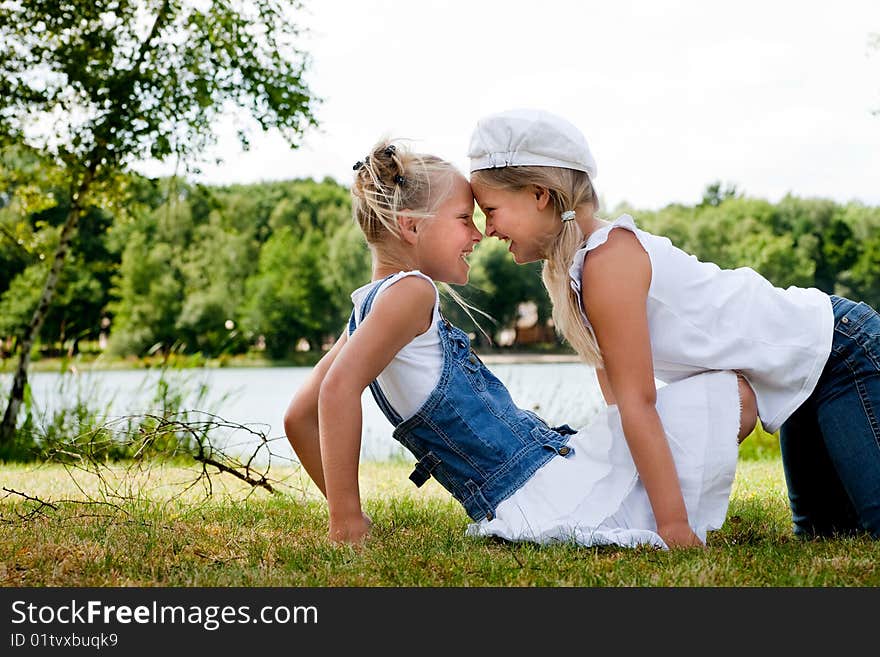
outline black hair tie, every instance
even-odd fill
[[[394,144],[387,146],[385,150],[384,149],[384,154],[388,157],[392,157],[395,152],[396,152],[396,148]]]
[[[353,165],[352,169],[356,171],[360,169],[364,166],[364,162],[359,160]]]
[[[399,174],[395,174],[394,178],[394,182],[396,185],[403,186],[406,182],[406,178],[403,176]]]

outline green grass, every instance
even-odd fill
[[[121,501],[105,493],[104,501],[119,503],[122,509],[66,502],[24,521],[37,504],[12,494],[0,499],[0,583],[4,586],[649,586],[880,586],[880,543],[864,537],[803,542],[792,535],[781,466],[778,459],[740,461],[726,524],[708,537],[708,549],[669,552],[650,549],[588,548],[569,545],[538,546],[469,538],[463,534],[468,521],[463,511],[433,480],[416,490],[407,479],[409,463],[362,464],[362,496],[375,524],[373,536],[363,549],[331,545],[326,539],[326,508],[313,486],[296,470],[273,472],[275,478],[284,477],[283,494],[273,496],[262,490],[250,491],[229,477],[214,477],[214,494],[205,500],[199,487],[175,497],[196,471],[178,466],[156,466],[136,480],[125,479],[120,469],[118,485],[131,499]],[[48,501],[96,497],[100,490],[94,477],[79,473],[75,480],[60,466],[0,465],[0,485]]]

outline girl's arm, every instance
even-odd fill
[[[584,307],[594,329],[603,357],[606,377],[620,413],[623,430],[635,464],[649,498],[655,517],[659,534],[670,547],[703,545],[689,526],[686,509],[674,463],[661,421],[656,409],[656,393],[646,307],[647,294],[651,281],[651,267],[649,258],[635,236],[627,230],[612,230],[606,242],[589,253],[583,268],[582,295]]]
[[[284,416],[284,425],[285,433],[293,449],[307,473],[326,498],[319,439],[318,402],[320,387],[331,365],[346,342],[347,329],[340,336],[332,348],[318,362],[306,381],[299,389],[293,398]]]
[[[603,396],[607,405],[615,405],[616,403],[612,389],[605,370],[597,368],[596,371],[597,379]]]
[[[358,481],[358,466],[362,428],[361,397],[364,390],[385,368],[401,348],[430,327],[436,293],[433,284],[419,277],[406,277],[390,287],[377,298],[370,313],[341,349],[320,385],[318,401],[320,446],[326,495],[328,502],[330,522],[329,532],[331,540],[355,543],[364,539],[369,531],[369,523],[362,512]]]

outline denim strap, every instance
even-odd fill
[[[430,477],[432,472],[436,466],[440,464],[441,460],[432,452],[429,452],[417,462],[415,467],[409,478],[417,487],[421,487]]]
[[[403,420],[390,404],[375,380],[369,384],[369,388],[377,404],[383,413],[394,426],[401,424]],[[375,284],[367,296],[361,308],[360,320],[361,324],[370,310],[374,299],[383,283],[393,276],[389,275]],[[355,315],[353,309],[349,322],[349,336],[353,333],[356,327],[355,322]]]

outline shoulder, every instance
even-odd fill
[[[624,248],[645,250],[637,234],[639,230],[631,216],[623,214],[612,222],[606,222],[589,236],[584,247],[585,253],[617,251]]]
[[[422,300],[433,300],[439,295],[436,285],[432,279],[418,270],[413,270],[396,274],[383,284],[379,291],[380,295],[394,294],[399,296],[401,295]]]
[[[589,251],[589,257],[584,258],[581,283],[581,295],[584,306],[591,317],[618,308],[628,307],[632,304],[644,304],[651,284],[652,270],[650,258],[634,233],[628,230],[611,230],[602,244]]]
[[[643,250],[647,255],[647,250],[638,234],[640,232],[631,216],[625,213],[613,221],[597,220],[598,227],[587,236],[582,246],[574,253],[570,267],[570,277],[580,284],[587,255],[591,255],[589,261],[593,263],[590,268],[596,269],[596,260],[604,260],[629,257]]]
[[[438,291],[434,283],[431,279],[420,272],[406,272],[389,279],[381,288],[374,304],[374,311],[384,315],[390,315],[405,323],[420,327],[420,332],[427,330],[431,323],[431,314],[437,300]]]
[[[636,275],[646,272],[650,275],[650,258],[635,233],[625,229],[609,230],[602,243],[592,248],[585,254],[583,266],[584,279],[597,276],[605,277],[613,273],[618,274],[629,271],[630,275]]]

